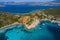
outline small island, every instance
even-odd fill
[[[42,21],[42,20],[49,20],[49,21],[58,20],[58,19],[60,20],[59,18],[60,18],[60,12],[59,11],[60,9],[38,10],[30,13],[27,13],[27,14],[12,14],[7,12],[0,12],[0,28],[4,27],[3,27],[11,24],[20,24],[21,23],[25,25],[25,28],[27,28],[27,29],[32,29],[32,28],[35,28],[39,24],[41,20]],[[57,13],[59,13],[58,15]],[[57,19],[58,18],[58,19]]]

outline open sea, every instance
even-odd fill
[[[7,12],[15,14],[22,14],[32,12],[38,10],[45,10],[55,8],[60,8],[60,6],[35,6],[23,5],[5,5],[4,7],[0,7],[0,11],[3,12]]]
[[[1,33],[0,31],[0,40],[60,40],[60,25],[59,27],[57,23],[53,23],[47,20],[48,21],[42,21],[38,24],[36,28],[29,30],[25,29],[25,26],[22,24],[13,25],[16,27],[10,29],[4,30],[5,31]],[[25,6],[21,5],[23,6],[19,5],[7,5],[4,7],[0,7],[0,11],[5,12],[13,13],[14,14],[18,14],[22,13],[23,14],[28,13],[32,11],[39,10],[43,10],[53,8],[58,8],[60,6],[31,6],[23,5]],[[11,27],[13,27],[12,24]],[[40,28],[41,28],[41,29],[40,30]]]

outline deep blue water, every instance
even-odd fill
[[[24,25],[16,25],[16,27],[11,29],[7,29],[5,32],[0,34],[0,40],[60,40],[60,27],[56,24],[58,23],[52,23],[49,21],[43,21],[39,23],[36,28],[30,30],[26,30]],[[28,13],[32,11],[39,10],[43,10],[53,8],[58,8],[60,6],[35,6],[21,5],[7,5],[4,7],[0,7],[0,11],[5,12],[14,13],[12,14],[16,14],[19,13],[17,14],[24,13]],[[12,25],[12,27],[13,27],[13,26]],[[43,29],[40,29],[41,28]]]
[[[0,7],[0,11],[5,12],[13,13],[14,14],[27,13],[32,12],[36,10],[43,10],[53,8],[60,8],[60,6],[35,6],[23,5],[7,5],[4,7]]]
[[[6,32],[1,34],[0,35],[0,40],[60,40],[60,27],[56,24],[58,23],[52,23],[49,21],[43,21],[39,23],[36,28],[30,30],[26,30],[24,25],[16,25],[16,27],[15,28],[6,30]],[[38,29],[41,28],[43,29]]]

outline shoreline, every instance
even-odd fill
[[[40,19],[35,19],[32,23],[31,25],[24,24],[26,29],[30,30],[31,29],[35,28],[40,22],[41,21],[45,21],[49,19],[45,19],[39,20]],[[0,29],[0,33],[1,33],[7,30],[8,29],[10,29],[16,27],[16,25],[21,24],[23,23],[15,22],[11,24],[3,27],[1,28]],[[52,22],[52,21],[51,20],[51,22]],[[56,21],[56,23],[57,23],[57,22]],[[59,24],[59,26],[60,26],[60,25]]]
[[[21,23],[16,22],[14,23],[13,23],[9,25],[5,26],[1,28],[0,29],[0,33],[6,31],[8,29],[10,29],[16,27],[16,25],[21,24]],[[24,24],[25,26],[25,28],[29,29],[34,28],[39,24],[40,20],[36,19],[37,20],[33,21],[34,22],[30,25],[29,26]],[[11,27],[10,28],[10,26],[11,26]],[[12,26],[13,26],[13,27],[12,28]]]
[[[6,31],[8,29],[10,29],[16,27],[16,25],[21,24],[17,22],[16,22],[14,23],[13,23],[9,25],[5,26],[1,28],[0,29],[0,33],[2,33]],[[10,26],[11,26],[11,27],[10,28]],[[12,26],[13,26],[13,27],[12,28]]]
[[[40,22],[40,20],[36,19],[35,19],[32,24],[28,26],[26,23],[25,26],[27,29],[31,29],[36,27]]]
[[[14,23],[10,24],[0,28],[0,30],[10,26],[12,25],[21,24],[17,22]]]

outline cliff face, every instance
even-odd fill
[[[34,12],[26,14],[19,14],[21,15],[16,14],[12,14],[4,12],[0,12],[0,27],[11,24],[15,22],[17,22],[29,25],[33,23],[32,22],[36,19],[41,19],[45,17],[48,17],[46,16],[45,15],[43,11],[37,11],[35,12]]]
[[[4,12],[0,12],[0,28],[7,25],[11,24],[16,22],[21,23],[28,25],[31,25],[33,21],[37,19],[40,20],[47,18],[47,19],[52,20],[59,18],[60,18],[60,9],[51,9],[47,10],[43,10],[45,11],[38,10],[34,12],[26,14],[19,14],[21,15],[16,14],[12,14]],[[56,17],[56,18],[55,19],[55,17]]]

